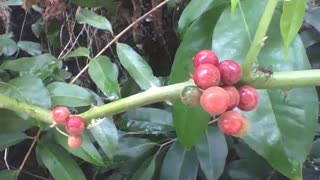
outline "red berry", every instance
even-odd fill
[[[228,92],[230,96],[230,100],[227,110],[231,110],[238,106],[239,105],[240,97],[238,90],[233,86],[223,86],[223,89],[227,91]]]
[[[195,70],[192,77],[195,83],[198,87],[202,89],[206,89],[210,87],[218,85],[220,81],[220,73],[217,67],[211,64],[203,64],[199,66],[195,69]]]
[[[51,114],[54,121],[58,124],[65,124],[70,115],[70,111],[66,107],[62,106],[56,106],[56,107],[52,109]]]
[[[240,109],[244,111],[250,111],[256,108],[259,103],[259,96],[257,91],[254,87],[247,85],[240,87],[238,90],[240,97],[240,101],[238,107]]]
[[[83,132],[85,128],[85,124],[83,118],[79,116],[74,116],[70,117],[67,121],[66,128],[69,134],[74,135],[79,135]]]
[[[83,139],[81,135],[74,136],[72,135],[70,136],[68,136],[68,146],[71,148],[77,148],[81,146],[83,142]]]
[[[202,64],[211,64],[215,66],[218,66],[219,62],[219,60],[217,56],[213,51],[209,50],[202,50],[200,51],[194,56],[193,61],[193,65],[195,68]]]
[[[221,80],[224,84],[228,85],[232,85],[236,83],[241,79],[242,75],[242,71],[240,65],[236,62],[232,60],[225,60],[221,62],[220,63],[218,67],[219,67],[220,74],[221,76]]]
[[[194,86],[186,86],[182,91],[180,95],[180,98],[183,103],[184,104],[191,107],[198,105],[200,102],[200,97],[202,93],[200,89],[198,87]]]
[[[222,88],[217,86],[213,86],[215,87],[211,87],[203,91],[202,96],[201,94],[200,101],[201,105],[204,110],[212,115],[217,115],[221,114],[227,110],[230,99],[230,97],[229,93]]]
[[[220,116],[218,120],[218,126],[221,131],[225,134],[234,136],[239,137],[240,137],[246,134],[248,128],[249,122],[238,112],[233,110],[231,111],[227,111]]]

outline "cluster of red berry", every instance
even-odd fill
[[[242,72],[240,65],[236,62],[232,60],[224,60],[220,62],[216,54],[210,50],[201,50],[193,57],[193,65],[195,69],[192,75],[195,85],[202,90],[202,93],[199,89],[194,91],[199,97],[199,102],[204,110],[212,115],[220,115],[218,119],[218,127],[226,134],[236,136],[240,136],[244,134],[248,128],[248,121],[238,112],[232,109],[236,107],[243,111],[250,111],[256,108],[259,102],[259,96],[257,91],[254,87],[247,85],[236,88],[235,84],[241,80]]]
[[[68,133],[69,133],[68,138],[68,146],[72,148],[76,148],[80,147],[83,141],[83,139],[81,135],[85,128],[85,123],[83,118],[79,116],[73,115],[75,116],[70,116],[70,112],[67,107],[61,106],[56,106],[56,107],[52,109],[51,114],[52,112],[52,117],[55,123],[64,125]]]

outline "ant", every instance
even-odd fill
[[[270,65],[269,67],[268,67],[258,66],[255,68],[255,73],[261,72],[262,74],[261,73],[258,78],[263,74],[265,75],[266,75],[266,80],[272,76],[273,75],[273,71]]]

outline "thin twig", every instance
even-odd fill
[[[218,121],[218,118],[211,120],[208,124],[210,125]]]
[[[9,171],[10,169],[10,168],[9,164],[7,160],[8,152],[9,149],[7,147],[4,152],[4,161],[6,166]]]
[[[139,18],[137,19],[133,22],[126,28],[117,35],[97,54],[94,58],[98,57],[99,56],[115,42],[123,35],[129,30],[133,27],[138,23],[147,17],[152,13],[164,5],[171,0],[164,0],[163,2],[159,4],[148,12]],[[75,82],[88,68],[89,64],[87,64],[70,82],[71,84]]]
[[[163,148],[168,145],[176,141],[178,139],[176,138],[172,139],[171,140],[164,143],[160,145],[160,146],[156,154],[154,155],[158,155]]]
[[[30,147],[29,148],[27,153],[23,160],[23,161],[20,166],[17,172],[17,177],[18,177],[24,166],[31,152],[31,151],[33,148],[36,142],[40,136],[41,130],[42,129],[39,129],[35,137],[34,138],[34,139]]]

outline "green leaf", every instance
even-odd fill
[[[71,0],[71,2],[80,6],[84,7],[93,8],[101,6],[105,7],[109,12],[111,15],[115,15],[116,11],[116,8],[115,4],[113,0],[89,0],[91,1],[83,0]]]
[[[120,123],[125,124],[125,127],[133,131],[143,132],[147,134],[151,133],[152,134],[157,134],[169,131],[173,131],[174,130],[173,125],[172,114],[169,112],[165,110],[153,108],[136,108],[138,109],[131,110],[126,112],[122,115]]]
[[[155,170],[156,162],[155,164],[156,156],[153,156],[144,161],[139,168],[135,173],[131,179],[132,180],[152,180],[153,175]]]
[[[0,109],[1,118],[0,119],[1,124],[0,128],[0,132],[3,133],[8,133],[8,134],[12,133],[16,133],[24,131],[32,127],[32,123],[31,119],[27,119],[29,118],[25,115],[23,114],[18,114],[12,111],[4,109]]]
[[[204,133],[208,126],[208,123],[210,119],[210,115],[203,110],[200,106],[192,107],[192,108],[183,104],[180,100],[179,100],[174,103],[173,110],[174,126],[175,124],[176,132],[180,142],[187,148],[191,148],[194,144],[198,143],[201,137]]]
[[[305,7],[307,2],[307,0],[291,0],[289,1],[284,1],[283,4],[283,9],[280,21],[280,26],[282,38],[283,38],[285,47],[286,47],[285,51],[287,52],[289,48],[290,45],[297,35],[298,32],[301,27],[302,23],[303,23],[305,11]]]
[[[113,159],[113,158],[118,146],[118,140],[119,138],[116,126],[115,125],[112,117],[105,117],[107,118],[93,120],[96,121],[93,125],[93,127],[90,127],[90,131],[95,139],[96,139],[98,143],[104,152],[105,152],[109,159]]]
[[[78,57],[83,57],[81,56],[85,57],[90,58],[90,50],[88,48],[84,47],[80,47],[70,52],[65,58]]]
[[[37,43],[30,41],[19,41],[17,44],[20,49],[24,51],[33,56],[40,55],[42,52],[41,47],[39,43]]]
[[[88,71],[90,77],[98,87],[104,94],[106,96],[110,99],[116,100],[115,99],[120,99],[120,89],[118,83],[118,72],[116,72],[110,59],[106,56],[100,56],[90,61]]]
[[[260,100],[260,104],[254,111],[248,112],[242,112],[250,122],[250,129],[244,139],[249,146],[270,163],[272,167],[291,179],[301,179],[302,175],[302,165],[306,158],[311,146],[316,128],[319,108],[317,95],[315,89],[311,87],[309,88],[297,88],[290,90],[289,94],[285,102],[283,100],[284,96],[282,90],[259,90]],[[288,50],[288,60],[284,62],[285,56],[283,52],[285,48],[283,44],[279,27],[280,13],[275,12],[267,34],[268,38],[258,57],[260,66],[266,67],[273,65],[274,71],[283,71],[309,69],[310,67],[301,39],[297,37],[294,39]],[[217,24],[213,34],[213,38],[212,49],[216,52],[220,59],[233,59],[242,64],[250,45],[250,41],[247,35],[247,31],[242,21],[240,10],[236,10],[235,15],[231,17],[229,7],[222,14]],[[264,1],[245,1],[241,4],[245,16],[250,34],[253,36],[256,30],[265,5]],[[238,28],[229,28],[232,26]]]
[[[0,35],[0,55],[4,54],[6,56],[10,56],[14,54],[18,49],[18,47],[15,41],[11,39],[14,36],[11,33],[9,34],[4,34]]]
[[[101,16],[92,11],[84,9],[80,9],[76,14],[76,19],[79,24],[87,24],[96,28],[104,30],[108,30],[109,31],[113,34],[112,27],[111,23],[103,16]]]
[[[53,82],[47,86],[47,90],[48,89],[51,96],[52,102],[52,106],[62,105],[70,107],[75,107],[88,106],[96,103],[96,101],[93,95],[86,89],[76,85],[60,82]]]
[[[214,8],[202,16],[191,25],[188,29],[184,36],[184,38],[179,47],[177,51],[171,72],[170,76],[169,83],[172,84],[185,81],[191,78],[189,74],[193,72],[192,58],[199,50],[203,49],[210,48],[211,44],[211,38],[214,25],[217,20],[223,9],[220,7],[218,8]],[[208,113],[204,112],[201,107],[197,107],[191,108],[183,104],[178,100],[173,107],[173,117],[175,126],[179,140],[182,144],[189,148],[193,145],[198,142],[205,131],[210,117]]]
[[[270,175],[269,173],[271,173],[269,171],[263,172],[264,168],[257,164],[253,165],[252,162],[251,163],[249,159],[242,159],[240,160],[232,161],[228,166],[225,173],[228,175],[228,179],[237,180],[259,179],[268,179]]]
[[[234,15],[234,13],[238,3],[239,3],[239,0],[231,0],[231,14]]]
[[[119,157],[124,157],[131,158],[133,159],[143,155],[144,154],[152,149],[152,148],[157,144],[147,139],[138,138],[130,137],[120,138],[118,148],[116,152],[116,156]]]
[[[120,62],[129,73],[131,76],[143,90],[147,90],[153,86],[160,86],[160,82],[158,78],[154,76],[151,68],[144,59],[129,46],[126,44],[121,43],[117,43],[117,53],[119,57]]]
[[[40,56],[30,57],[25,57],[14,60],[6,61],[0,66],[1,69],[9,70],[19,72],[20,76],[29,75],[27,74],[32,74],[36,75],[42,79],[44,79],[54,72],[54,70],[57,69],[57,59],[53,56],[49,54],[38,55]]]
[[[48,169],[53,178],[57,180],[86,180],[86,179],[82,171],[78,165],[75,161],[68,153],[68,152],[58,145],[46,138],[42,138],[39,143],[37,147],[37,150],[41,159],[41,160]]]
[[[228,154],[228,149],[225,137],[224,137],[223,133],[220,132],[218,128],[214,127],[209,127],[202,139],[199,143],[195,145],[195,148],[200,165],[201,168],[205,175],[207,179],[218,180],[221,175],[223,172],[226,163],[226,159]]]
[[[1,132],[0,137],[0,151],[2,151],[7,148],[20,142],[27,138],[27,136],[23,133],[5,133]]]
[[[314,7],[316,8],[309,9],[305,12],[305,16],[304,18],[306,23],[310,24],[311,25],[319,32],[320,32],[320,21],[319,23],[320,14],[319,7]]]
[[[46,108],[52,107],[51,106],[51,101],[50,96],[48,91],[45,87],[42,81],[37,76],[31,75],[26,75],[11,80],[6,83],[4,82],[0,82],[0,93],[2,93],[9,96],[17,99],[17,100],[26,102]]]
[[[178,29],[183,38],[184,37],[186,36],[184,35],[191,23],[193,22],[206,12],[209,9],[213,6],[219,5],[227,2],[224,2],[220,0],[193,0],[191,1],[190,1],[183,11],[179,20],[178,25]]]
[[[91,140],[88,136],[87,133],[83,133],[82,135],[83,139],[83,143],[82,143],[81,147],[77,148],[70,148],[68,145],[67,141],[67,137],[63,135],[57,131],[55,131],[54,134],[55,140],[68,151],[72,154],[79,157],[84,160],[98,166],[100,166],[104,165],[102,158],[98,151]]]
[[[177,142],[175,142],[170,148],[165,157],[160,174],[159,180],[169,180],[167,179],[174,180],[196,180],[198,169],[198,163],[195,151],[192,149],[191,151],[187,151],[184,147]]]
[[[16,180],[17,178],[17,171],[15,170],[4,170],[0,171],[0,179],[7,180]]]

